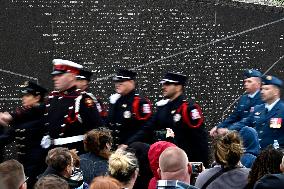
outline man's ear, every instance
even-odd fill
[[[192,174],[192,167],[191,163],[188,163],[188,173],[191,174]]]
[[[161,172],[160,168],[157,169],[157,173],[159,177],[160,179],[161,177]]]

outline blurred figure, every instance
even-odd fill
[[[83,143],[84,141],[84,148],[87,153],[80,155],[80,167],[83,172],[84,177],[84,181],[89,184],[93,179],[94,177],[101,176],[105,176],[108,171],[108,161],[109,157],[111,154],[111,150],[112,140],[111,131],[105,128],[101,128],[99,129],[95,129],[90,131],[86,134]]]
[[[260,153],[260,147],[258,137],[256,130],[250,127],[246,126],[240,130],[239,134],[241,138],[243,143],[244,151],[243,155],[241,157],[241,164],[248,168],[252,168],[251,167],[259,153]]]
[[[174,189],[172,188],[183,189],[196,189],[196,187],[190,185],[190,179],[192,171],[192,169],[191,165],[188,160],[188,158],[185,152],[181,149],[177,147],[169,147],[162,152],[159,158],[159,165],[158,172],[160,175],[161,180],[158,181],[157,185],[157,189],[164,189],[168,188]]]
[[[159,167],[159,159],[160,155],[166,148],[171,147],[176,147],[176,145],[172,143],[165,141],[158,141],[150,146],[150,148],[148,152],[148,157],[150,165],[151,170],[154,176],[150,181],[148,185],[148,189],[156,189],[157,183],[157,181],[161,179],[159,174],[158,174],[157,170]]]
[[[76,85],[77,88],[83,91],[87,91],[89,87],[89,83],[91,80],[91,78],[93,74],[92,72],[85,70],[80,70],[79,74],[76,77],[77,80]]]
[[[44,98],[47,91],[46,89],[39,85],[30,81],[28,81],[21,85],[22,99],[22,107],[18,108],[13,112],[7,113],[9,112],[0,113],[0,123],[8,128],[7,132],[0,136],[0,146],[3,147],[11,142],[16,141],[18,160],[23,164],[26,175],[30,178],[27,182],[29,188],[32,188],[36,181],[36,177],[45,169],[45,165],[44,161],[46,153],[40,146],[41,139],[44,134],[41,121],[44,117],[45,109]]]
[[[24,169],[23,165],[16,160],[9,160],[0,164],[0,188],[3,189],[27,189],[27,185],[26,182],[28,178],[29,177],[25,177]]]
[[[218,136],[214,142],[213,148],[214,150],[214,155],[217,165],[212,168],[207,169],[199,174],[196,181],[195,186],[200,188],[215,189],[235,189],[244,188],[247,183],[247,179],[250,169],[246,168],[240,166],[240,159],[242,155],[243,151],[243,147],[239,136],[237,132],[229,132],[223,136]]]
[[[281,174],[268,174],[264,176],[259,180],[258,180],[254,186],[254,189],[283,189],[284,183],[284,156],[280,165]]]
[[[59,177],[60,176],[50,174],[50,175],[45,176],[40,178],[36,183],[34,187],[34,189],[69,189],[69,185],[68,185],[67,181]]]
[[[122,187],[121,183],[117,180],[111,177],[107,176],[97,176],[99,177],[95,177],[92,182],[89,189],[122,189]]]
[[[110,128],[113,132],[114,142],[114,146],[116,147],[123,144],[127,145],[136,141],[129,141],[133,134],[135,134],[145,123],[149,119],[152,114],[152,110],[150,101],[137,93],[136,86],[136,81],[135,81],[137,73],[129,70],[119,70],[117,74],[113,79],[115,87],[116,94],[110,96],[110,108],[108,118]]]
[[[80,89],[76,89],[76,78],[83,66],[72,61],[59,59],[55,59],[52,61],[53,65],[53,71],[52,73],[55,91],[50,94],[44,121],[45,136],[42,139],[41,143],[42,147],[48,149],[58,147],[66,147],[70,149],[76,149],[80,155],[83,151],[83,141],[85,133],[94,128],[101,127],[103,123],[101,119],[95,103],[93,99],[85,93],[82,93]]]
[[[133,187],[139,172],[139,166],[138,161],[134,154],[130,152],[125,151],[121,149],[119,149],[109,157],[109,175],[114,178],[118,180],[122,184],[123,188],[132,189]]]
[[[78,74],[76,77],[77,81],[76,84],[77,89],[79,89],[84,93],[85,93],[94,100],[95,103],[98,111],[104,123],[106,122],[107,117],[107,113],[106,108],[101,99],[98,98],[93,95],[89,90],[89,85],[91,81],[91,78],[93,74],[92,72],[85,70],[80,70],[79,76]]]
[[[271,146],[268,146],[266,149],[262,150],[258,156],[257,157],[252,167],[248,177],[248,184],[246,188],[247,189],[251,189],[253,188],[255,183],[262,177],[267,174],[277,174],[281,173],[280,167],[279,165],[281,164],[283,155],[279,150],[275,149]]]
[[[215,136],[218,134],[224,134],[230,125],[240,121],[244,118],[248,117],[249,115],[254,109],[253,107],[257,105],[262,104],[263,102],[260,95],[261,83],[261,79],[262,73],[256,70],[251,69],[249,70],[245,70],[244,75],[244,87],[246,94],[242,95],[237,104],[235,109],[231,115],[217,126],[216,126],[210,130],[210,134],[211,136]]]
[[[150,145],[146,143],[138,142],[133,142],[135,143],[131,143],[126,150],[127,151],[134,152],[136,157],[137,157],[139,164],[139,174],[134,185],[133,189],[146,189],[150,180],[153,176],[153,174],[150,168],[149,160],[148,158],[148,154],[150,147]]]

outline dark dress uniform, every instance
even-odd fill
[[[182,95],[172,101],[165,101],[161,103],[158,103],[157,111],[154,115],[152,119],[148,122],[146,126],[146,130],[153,130],[155,131],[160,130],[164,130],[167,128],[171,128],[175,134],[174,141],[176,145],[184,150],[187,154],[190,161],[200,161],[207,165],[208,161],[208,138],[206,130],[205,132],[204,118],[200,106],[196,103],[192,101],[187,102],[184,96]]]
[[[22,107],[16,109],[16,111],[10,113],[12,119],[9,124],[10,126],[5,134],[0,136],[0,146],[6,145],[16,140],[17,154],[18,160],[22,163],[24,167],[25,173],[30,178],[27,182],[29,187],[32,187],[36,181],[36,177],[44,170],[45,166],[45,157],[46,155],[45,150],[42,149],[40,145],[41,139],[44,133],[43,134],[42,120],[44,115],[45,109],[45,105],[43,102],[39,102],[39,103],[31,107],[26,108]],[[41,96],[42,101],[47,90],[40,86],[32,82],[27,82],[23,85],[22,94],[25,95],[33,95],[34,97]]]
[[[150,101],[142,97],[135,93],[135,89],[129,93],[127,95],[121,96],[118,94],[116,94],[111,97],[114,102],[111,102],[108,118],[109,122],[109,128],[113,131],[114,145],[116,146],[120,144],[129,144],[129,139],[139,130],[140,130],[145,123],[150,117],[152,113]],[[130,142],[135,142],[134,140]]]
[[[242,127],[247,126],[255,128],[258,134],[259,140],[260,145],[262,149],[266,147],[270,144],[273,144],[274,140],[278,140],[279,146],[283,148],[284,146],[284,126],[283,122],[284,118],[284,102],[279,99],[278,102],[274,101],[275,105],[273,107],[270,111],[266,108],[267,104],[263,104],[255,106],[254,110],[247,118],[242,120],[242,121],[232,125],[227,129],[234,130],[240,130]],[[263,76],[263,85],[275,85],[279,87],[283,86],[283,82],[277,78],[272,76]]]
[[[66,147],[70,149],[75,149],[79,151],[79,154],[84,152],[83,141],[83,135],[88,131],[95,128],[102,126],[102,122],[95,103],[93,99],[86,93],[81,91],[75,87],[73,87],[63,92],[52,92],[49,96],[49,101],[47,105],[47,109],[45,115],[45,121],[44,126],[47,136],[44,137],[42,141],[42,145],[44,148],[48,148],[50,144],[52,148],[61,146],[62,147]]]
[[[243,127],[247,126],[255,128],[258,134],[260,146],[261,146],[262,150],[270,144],[273,144],[274,140],[278,140],[279,146],[283,148],[284,146],[284,126],[283,122],[284,118],[284,102],[280,100],[279,100],[271,110],[267,112],[267,109],[265,108],[265,104],[262,104],[255,107],[254,110],[247,119],[245,119],[237,124],[232,125],[227,129],[234,130],[238,130]]]
[[[102,122],[100,117],[95,103],[93,99],[86,92],[82,92],[80,89],[76,89],[74,80],[70,80],[71,84],[60,87],[56,86],[58,82],[62,84],[63,81],[59,78],[64,74],[69,74],[70,78],[73,76],[75,77],[79,75],[81,69],[83,69],[83,66],[74,62],[68,60],[58,59],[53,59],[53,71],[52,73],[55,86],[60,92],[55,91],[50,94],[45,115],[44,122],[44,127],[46,134],[43,138],[41,142],[42,147],[45,148],[65,147],[71,149],[76,149],[78,152],[80,154],[84,152],[84,148],[83,141],[85,133],[94,128],[100,127],[102,126]],[[64,88],[70,85],[74,87]]]
[[[168,99],[159,101],[157,104],[157,111],[150,120],[150,121],[146,123],[142,130],[139,131],[136,135],[131,138],[131,140],[140,140],[147,135],[151,135],[155,132],[165,130],[170,127],[174,132],[175,136],[173,141],[176,145],[184,150],[187,154],[190,161],[194,161],[203,162],[206,167],[208,164],[208,137],[207,133],[205,129],[204,120],[200,106],[196,103],[191,100],[187,101],[184,95],[182,94],[171,101]],[[187,77],[183,75],[174,73],[167,73],[161,83],[167,83],[172,84],[185,85]]]
[[[248,117],[251,112],[253,111],[253,107],[260,104],[264,103],[261,98],[259,90],[254,96],[255,97],[250,97],[250,95],[248,94],[243,95],[239,100],[237,105],[232,114],[225,120],[218,125],[217,128],[226,128],[230,126],[230,125],[240,121],[244,118]],[[244,73],[244,78],[256,77],[260,77],[262,76],[261,72],[260,72],[256,70],[246,70]]]
[[[45,106],[42,102],[42,104],[26,109],[17,109],[17,111],[11,114],[14,120],[10,124],[11,126],[9,130],[4,134],[0,136],[0,142],[1,146],[6,145],[15,140],[17,149],[18,160],[23,164],[25,170],[25,174],[30,178],[28,181],[28,186],[34,184],[38,175],[44,170],[45,166],[44,158],[45,160],[46,152],[41,148],[40,144],[43,134],[43,130],[41,122],[45,110]]]

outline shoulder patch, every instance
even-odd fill
[[[143,113],[149,114],[147,113],[151,113],[151,108],[149,104],[143,104],[143,109],[142,107],[143,111],[142,109]]]
[[[89,108],[92,107],[94,107],[94,103],[95,104],[93,99],[89,97],[88,97],[84,99],[84,101],[85,105]]]
[[[192,120],[195,120],[201,118],[201,116],[198,110],[197,109],[193,109],[192,111],[191,109],[192,116]]]
[[[110,99],[110,103],[113,104],[117,103],[116,102],[121,96],[121,95],[117,93],[112,95],[111,95],[109,99]]]
[[[164,99],[159,101],[155,104],[158,106],[162,106],[166,105],[169,101],[169,99]]]

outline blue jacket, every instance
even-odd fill
[[[241,157],[241,160],[240,160],[242,164],[243,165],[248,168],[251,168],[252,165],[260,151],[260,147],[258,137],[256,130],[250,127],[246,126],[242,128],[239,133],[242,140],[243,141],[244,153]]]
[[[278,140],[280,147],[284,147],[284,123],[283,125],[284,117],[284,102],[280,100],[275,105],[270,111],[266,113],[265,103],[254,107],[254,111],[245,119],[242,120],[242,121],[232,125],[227,129],[234,130],[235,130],[239,131],[242,127],[247,126],[255,128],[258,134],[259,140],[260,145],[262,149],[266,147],[270,144],[273,144],[274,140]],[[280,128],[271,128],[271,121],[276,121],[271,118],[278,118]]]
[[[248,117],[253,107],[260,104],[264,103],[261,98],[260,93],[259,91],[253,98],[249,98],[248,94],[242,96],[238,102],[238,103],[234,111],[227,119],[220,123],[217,127],[220,128],[226,128],[232,124],[233,124],[240,121],[244,118]]]

